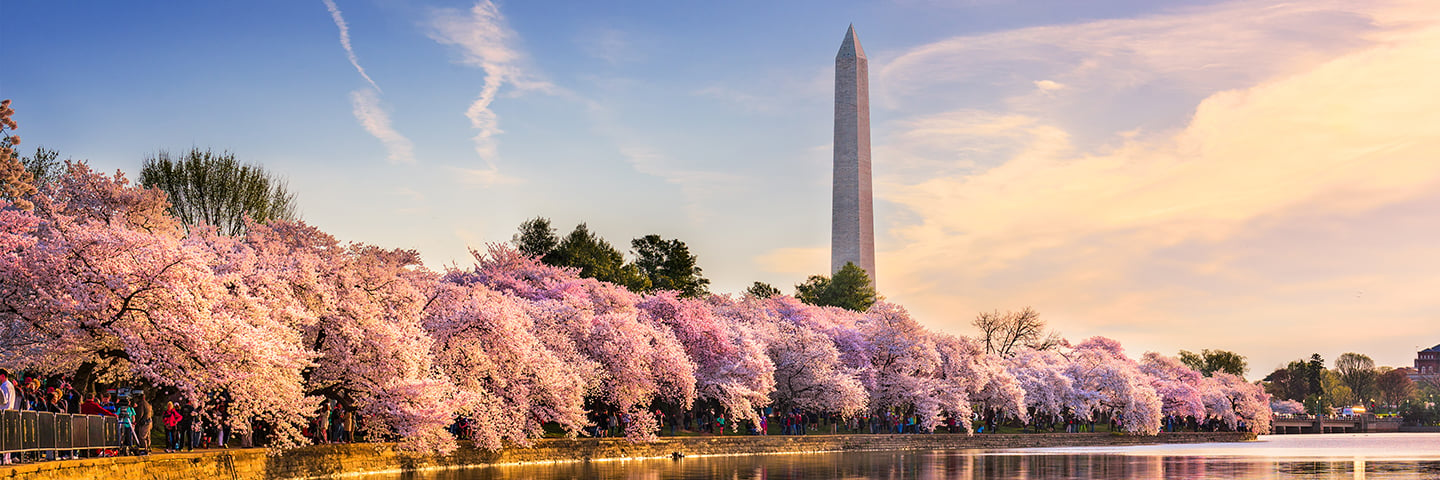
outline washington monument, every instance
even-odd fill
[[[876,278],[874,248],[869,107],[868,96],[868,62],[852,24],[845,35],[835,61],[835,94],[833,160],[832,231],[832,273],[837,272],[849,261],[865,270],[874,285]]]

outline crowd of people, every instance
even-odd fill
[[[140,396],[135,399],[119,398],[113,392],[83,394],[74,388],[68,378],[60,376],[43,377],[31,374],[12,374],[7,370],[0,367],[0,410],[31,411],[64,414],[98,415],[118,418],[121,449],[90,449],[34,451],[15,453],[4,453],[0,458],[5,465],[19,461],[50,460],[100,456],[112,456],[127,452],[141,452],[142,441],[135,434],[137,426],[143,428],[149,425],[152,417],[151,411]]]
[[[752,420],[728,418],[720,408],[702,408],[671,415],[658,410],[653,413],[660,421],[659,435],[803,435],[826,434],[881,434],[966,433],[966,422],[974,433],[996,433],[1003,430],[1024,433],[1091,433],[1099,431],[1117,432],[1122,430],[1123,416],[1103,416],[1086,419],[1058,418],[1051,422],[1038,421],[1029,423],[1003,420],[996,416],[976,412],[967,420],[949,416],[929,432],[921,428],[919,416],[894,412],[864,412],[847,418],[834,414],[815,413],[796,408],[786,410],[764,407],[756,409],[758,425]],[[1166,415],[1161,430],[1167,432],[1194,432],[1251,431],[1250,425],[1242,420],[1231,426],[1220,420]],[[623,436],[630,417],[624,413],[610,412],[590,415],[593,425],[585,429],[585,435],[599,438]]]
[[[118,426],[113,448],[11,452],[0,453],[0,463],[9,464],[26,462],[129,455],[147,455],[151,453],[153,438],[163,433],[165,445],[160,450],[166,453],[185,452],[208,448],[251,447],[256,445],[256,431],[233,437],[228,421],[227,400],[220,396],[209,399],[206,406],[198,406],[181,398],[156,399],[142,390],[119,386],[101,389],[97,392],[82,392],[74,387],[70,377],[58,375],[44,376],[0,369],[0,410],[30,411],[63,414],[93,415],[115,418]],[[316,444],[356,442],[360,415],[335,400],[323,403],[304,434]],[[262,437],[266,429],[258,425],[256,429]]]

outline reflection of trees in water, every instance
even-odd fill
[[[907,452],[866,452],[685,458],[678,460],[641,460],[492,467],[371,477],[380,480],[495,480],[524,479],[679,480],[702,479],[759,480],[820,479],[862,480],[939,480],[955,478],[1002,480],[1115,478],[1147,480],[1170,479],[1247,479],[1270,480],[1437,478],[1440,474],[1440,461],[1286,460],[1252,457],[1152,456],[1101,454],[1036,455],[986,454],[976,451]]]

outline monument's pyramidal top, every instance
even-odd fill
[[[865,54],[852,24],[851,24],[848,29],[836,58],[851,57],[865,58]]]

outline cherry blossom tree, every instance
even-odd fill
[[[1214,407],[1210,413],[1219,417],[1231,428],[1238,428],[1237,421],[1244,421],[1251,432],[1270,433],[1272,420],[1270,405],[1271,396],[1265,392],[1260,385],[1247,383],[1242,377],[1221,372],[1215,372],[1211,378],[1212,382],[1207,382],[1206,397],[1214,401],[1207,401],[1207,411]],[[1231,409],[1227,412],[1223,409],[1228,406]]]
[[[527,306],[539,339],[569,363],[581,366],[588,396],[627,415],[627,437],[637,440],[653,440],[658,423],[649,407],[653,401],[668,401],[689,409],[696,396],[696,366],[672,331],[640,319],[639,296],[613,284],[575,277],[575,270],[545,266],[505,245],[491,245],[487,254],[476,253],[477,265],[472,271],[449,271],[443,281],[459,284],[478,284],[530,300]]]
[[[1162,398],[1162,414],[1181,418],[1188,417],[1200,419],[1205,418],[1205,407],[1200,388],[1204,376],[1186,365],[1176,358],[1166,356],[1153,352],[1147,352],[1142,358],[1140,368],[1150,379],[1150,384]]]
[[[643,318],[653,325],[670,330],[684,347],[686,353],[695,366],[696,396],[700,399],[715,400],[725,408],[727,416],[760,424],[755,408],[770,405],[770,396],[776,385],[776,367],[766,352],[765,346],[745,324],[729,322],[714,313],[712,306],[703,300],[679,297],[677,292],[661,291],[642,300],[639,304]]]
[[[554,422],[570,432],[577,432],[586,425],[584,406],[585,382],[579,365],[572,365],[546,347],[534,333],[534,325],[521,298],[498,293],[482,285],[440,284],[426,308],[424,325],[435,341],[433,353],[437,366],[456,387],[455,412],[476,420],[470,436],[478,446],[492,450],[500,448],[505,440],[517,445],[530,445],[530,439],[544,436],[543,423]]]
[[[871,341],[870,363],[873,367],[862,379],[870,393],[872,411],[917,415],[922,429],[932,430],[944,412],[967,419],[970,412],[968,395],[960,378],[945,379],[941,377],[942,359],[935,345],[935,337],[914,321],[901,306],[880,302],[868,310],[858,326]]]
[[[122,175],[111,177],[94,173],[82,165],[76,165],[36,199],[35,216],[12,211],[4,215],[5,272],[0,272],[0,322],[5,330],[4,358],[13,365],[46,373],[73,373],[82,387],[94,381],[135,381],[172,388],[195,403],[204,404],[213,392],[225,392],[231,400],[230,414],[242,432],[253,417],[271,421],[282,444],[296,444],[298,415],[310,403],[299,387],[299,371],[312,364],[314,357],[301,346],[297,335],[267,315],[263,305],[235,292],[233,285],[210,269],[207,253],[194,242],[178,236],[173,220],[165,218],[163,195],[130,187]]]
[[[1025,393],[1026,404],[1035,420],[1046,419],[1052,422],[1059,421],[1068,415],[1083,420],[1089,420],[1093,404],[1091,396],[1077,390],[1075,381],[1067,373],[1071,362],[1054,350],[1037,350],[1026,348],[1015,349],[1012,356],[1006,360],[1005,367],[1016,380]]]
[[[265,287],[273,304],[286,306],[286,317],[299,332],[304,346],[319,356],[315,365],[303,371],[305,389],[309,394],[331,398],[357,410],[365,420],[363,427],[374,436],[400,436],[415,448],[454,448],[446,427],[452,422],[454,406],[447,402],[421,403],[416,398],[452,399],[452,386],[437,374],[433,364],[433,340],[421,324],[422,312],[437,276],[421,268],[418,253],[408,250],[388,250],[364,244],[340,245],[335,238],[301,223],[273,222],[269,225],[251,225],[247,240],[257,252],[255,264],[267,267],[257,275],[278,282]],[[288,290],[296,299],[282,300]]]
[[[1067,374],[1076,381],[1077,389],[1094,393],[1091,409],[1116,417],[1126,432],[1144,435],[1153,435],[1159,432],[1163,407],[1161,398],[1137,364],[1123,354],[1123,349],[1117,341],[1103,337],[1093,337],[1077,344],[1072,353],[1072,362]]]
[[[1270,407],[1272,414],[1287,415],[1302,415],[1306,413],[1303,403],[1293,400],[1272,400]]]
[[[967,338],[936,334],[934,342],[942,362],[937,375],[943,386],[964,396],[949,401],[945,410],[958,418],[968,419],[972,412],[971,403],[980,405],[988,415],[1014,418],[1022,422],[1030,421],[1026,398],[1027,394],[1019,380],[1005,368],[1005,363],[999,355],[990,353],[978,342]],[[968,432],[970,426],[967,420],[965,426]],[[937,395],[946,399],[948,395]]]

